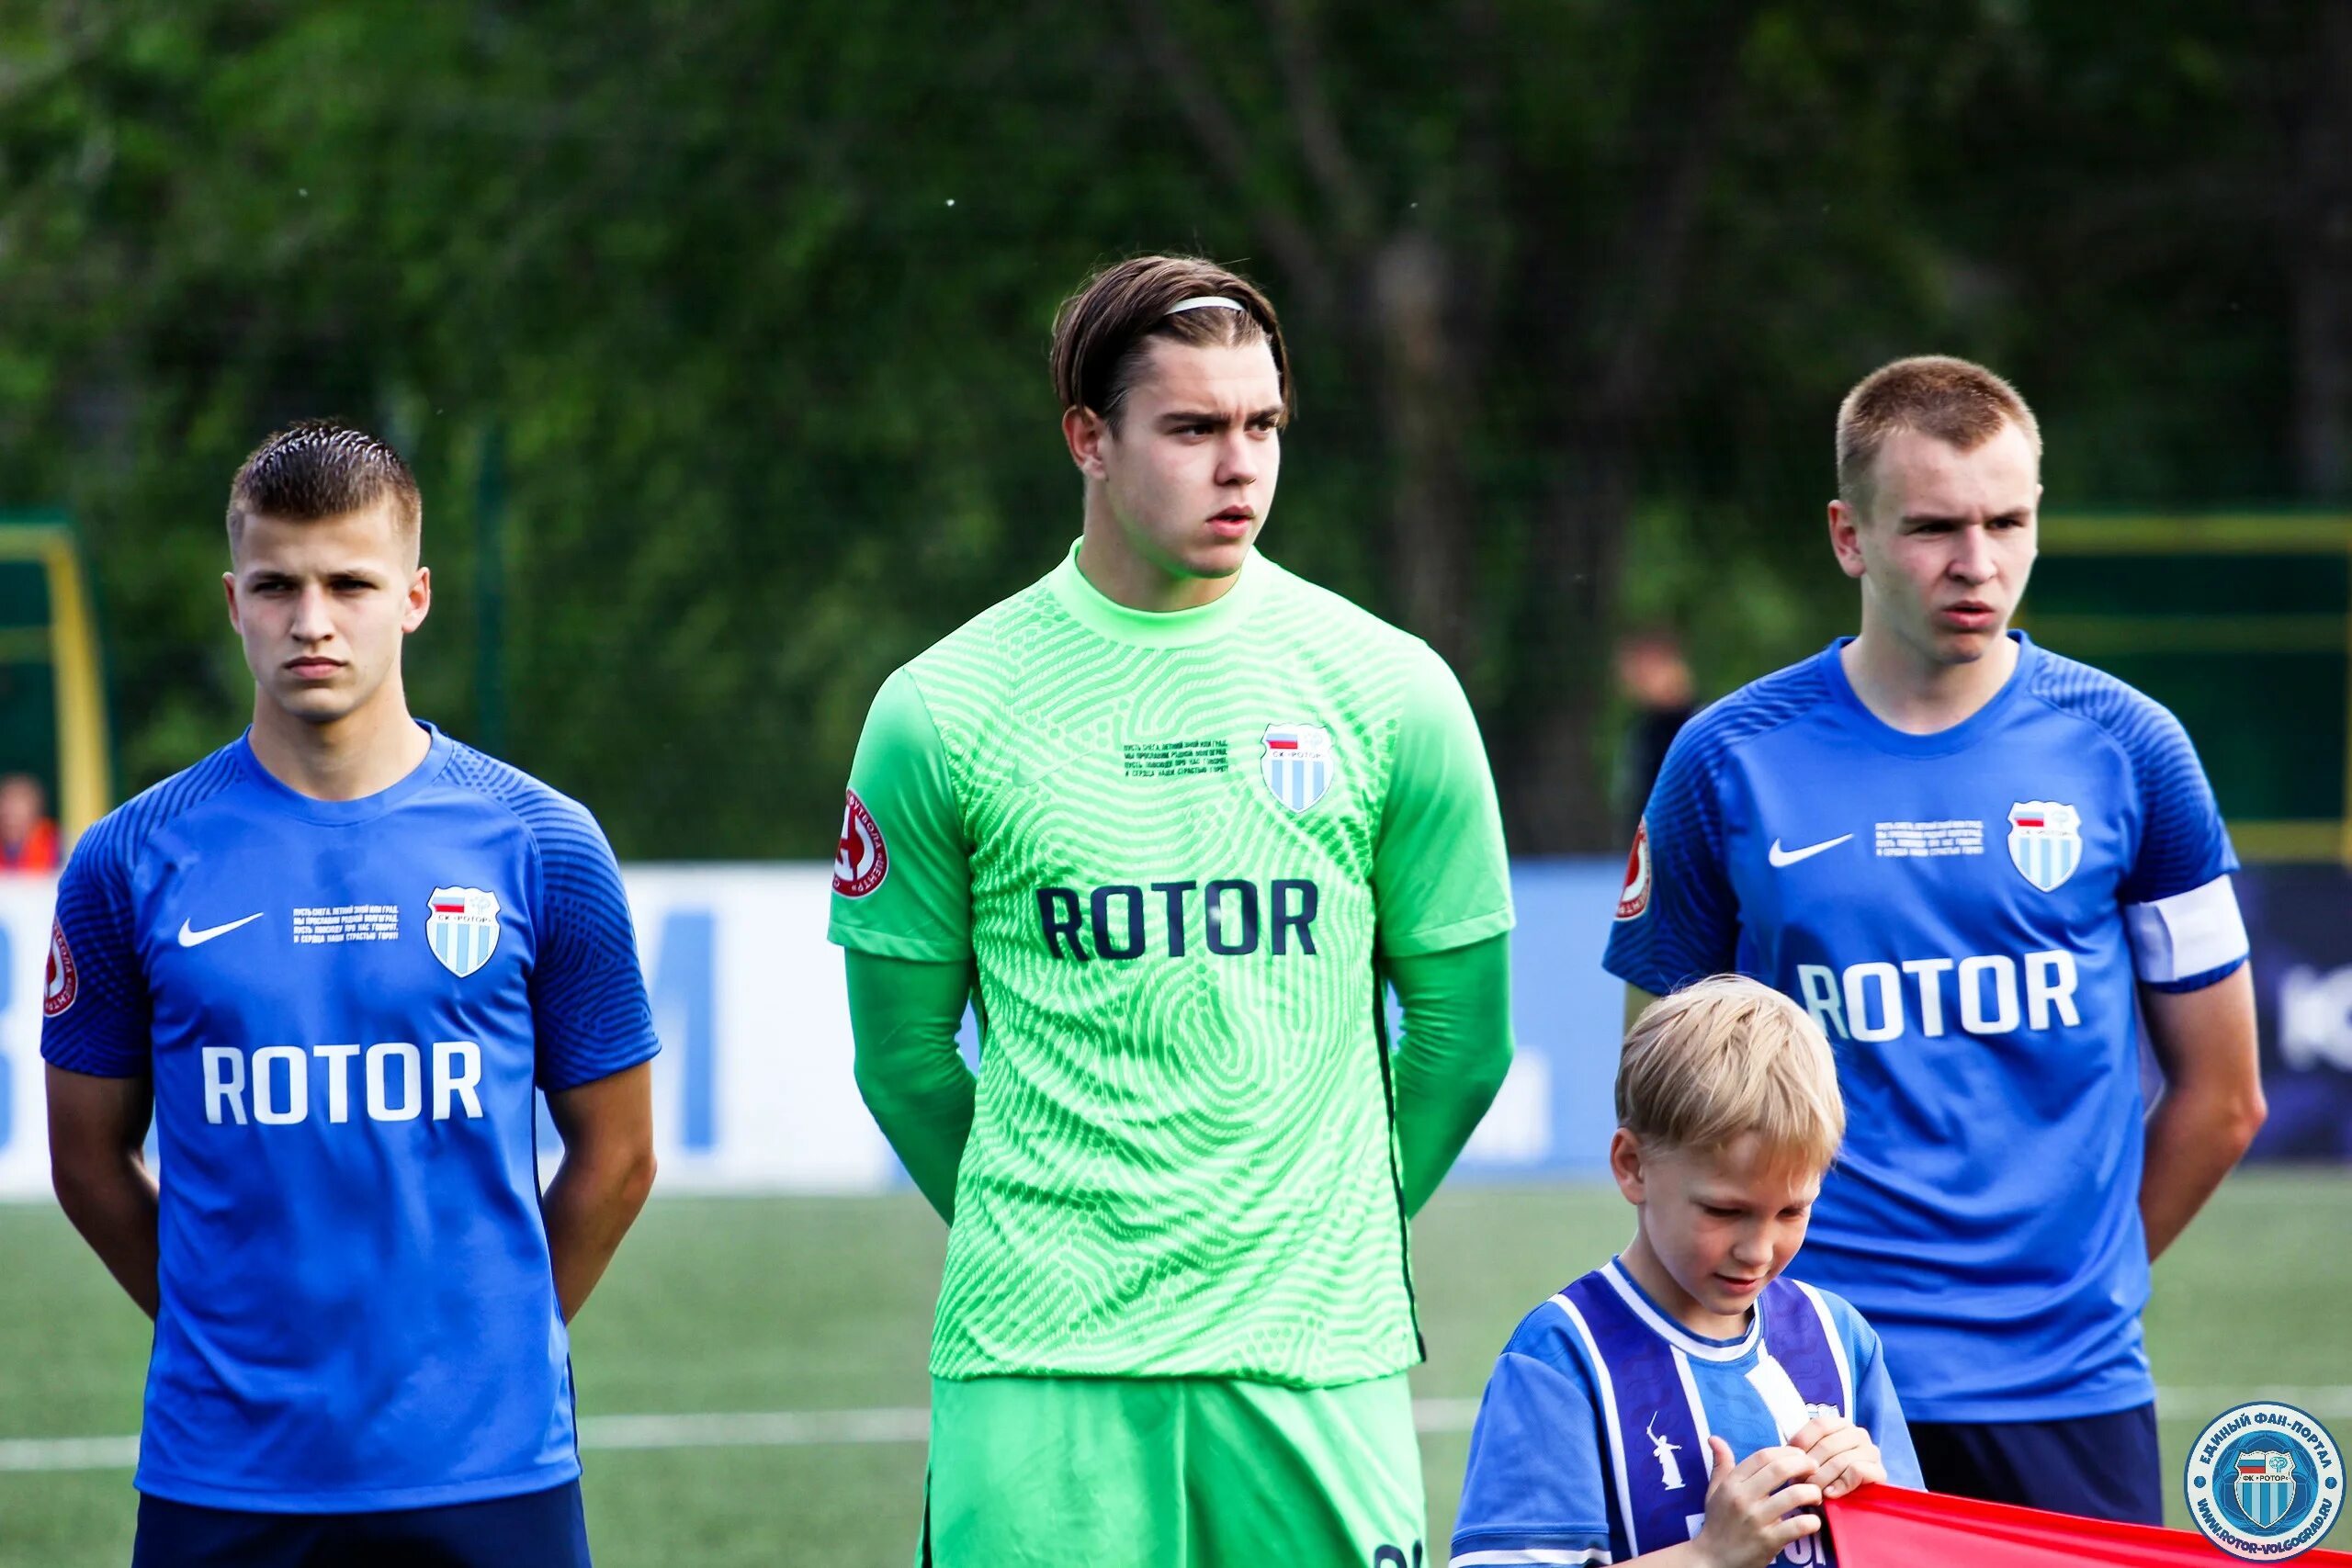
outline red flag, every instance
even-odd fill
[[[1837,1557],[1843,1568],[2075,1568],[2086,1564],[2129,1568],[2212,1568],[2212,1564],[2243,1562],[2193,1532],[2086,1519],[2042,1511],[1874,1483],[1826,1506]],[[2352,1553],[2312,1550],[2290,1560],[2301,1568],[2352,1568]]]

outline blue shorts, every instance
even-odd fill
[[[2154,1404],[2119,1413],[2047,1422],[1953,1423],[1911,1422],[1909,1430],[1927,1486],[1931,1491],[2111,1521],[2161,1526],[2164,1517],[2164,1485]]]
[[[282,1514],[216,1509],[141,1495],[131,1568],[591,1568],[580,1486],[576,1480],[557,1487],[514,1496],[430,1508],[343,1514]]]

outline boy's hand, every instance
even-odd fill
[[[1791,1542],[1821,1530],[1822,1517],[1812,1508],[1823,1499],[1821,1487],[1809,1483],[1816,1467],[1815,1458],[1792,1447],[1762,1448],[1735,1467],[1730,1448],[1720,1437],[1708,1438],[1713,1464],[1703,1526],[1692,1543],[1711,1568],[1764,1568]]]
[[[1842,1415],[1831,1414],[1815,1416],[1790,1438],[1790,1446],[1808,1454],[1816,1463],[1813,1479],[1827,1498],[1842,1497],[1866,1484],[1886,1482],[1887,1475],[1880,1450],[1867,1430]]]

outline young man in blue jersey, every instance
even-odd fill
[[[1845,1126],[1834,1060],[1818,1027],[1787,998],[1751,979],[1710,977],[1650,1006],[1628,1031],[1617,1078],[1611,1172],[1638,1215],[1636,1235],[1620,1257],[1573,1283],[1525,1317],[1498,1359],[1476,1419],[1452,1547],[1451,1568],[1641,1562],[1658,1568],[1750,1568],[1825,1562],[1818,1504],[1878,1481],[1918,1487],[1917,1466],[1875,1332],[1841,1297],[1781,1277],[1804,1241],[1809,1213]]]
[[[256,682],[253,724],[243,738],[107,815],[80,842],[60,883],[42,1035],[55,1188],[68,1216],[155,1326],[141,1444],[136,1568],[300,1568],[384,1563],[572,1568],[587,1564],[566,1330],[642,1204],[653,1179],[648,1062],[657,1049],[616,866],[597,825],[581,806],[410,716],[401,677],[401,647],[430,609],[416,484],[398,455],[358,430],[312,422],[273,435],[242,467],[230,491],[228,611]],[[534,1089],[544,1089],[565,1150],[546,1193],[537,1185]],[[152,1111],[160,1147],[161,1188],[141,1153]]]
[[[1736,965],[1807,1007],[1836,1049],[1852,1131],[1817,1205],[1801,1277],[1849,1296],[1883,1335],[1928,1484],[1936,1490],[2118,1520],[2161,1522],[2162,1495],[2152,1378],[2139,1324],[2153,1258],[2178,1235],[2249,1143],[2263,1116],[2246,939],[2229,876],[2237,863],[2194,749],[2174,716],[2142,693],[2009,629],[2034,558],[2040,488],[2038,425],[2016,390],[1981,366],[1932,356],[1894,362],[1861,381],[1840,408],[1829,540],[1841,568],[1861,586],[1861,632],[1715,704],[1680,733],[1650,798],[1604,962],[1641,1003],[1692,976]],[[2152,1114],[2142,1100],[2139,1018],[2166,1085]]]

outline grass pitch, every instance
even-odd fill
[[[656,1200],[576,1328],[575,1364],[588,1433],[586,1502],[599,1568],[764,1568],[782,1562],[905,1568],[916,1540],[924,1451],[904,1434],[928,1396],[924,1359],[944,1233],[918,1200]],[[2162,1430],[2173,1493],[2188,1441],[2220,1406],[2260,1391],[2296,1394],[2350,1441],[2352,1437],[2352,1176],[2332,1171],[2238,1176],[2159,1269],[2147,1326],[2160,1383],[2186,1396],[2165,1406]],[[74,1457],[21,1440],[121,1436],[136,1431],[148,1327],[52,1208],[0,1207],[1,1465],[53,1467],[0,1469],[0,1568],[119,1568],[129,1558],[135,1503],[126,1469],[52,1468]],[[1581,1187],[1527,1190],[1462,1188],[1442,1192],[1416,1226],[1417,1274],[1431,1360],[1413,1376],[1423,1399],[1476,1399],[1496,1349],[1523,1312],[1624,1242],[1631,1215],[1611,1190]],[[1468,1435],[1447,1430],[1424,1436],[1432,1562],[1442,1563]],[[797,1413],[729,1425],[703,1419],[719,1413]],[[842,1422],[822,1412],[898,1412]],[[683,1418],[614,1424],[616,1416]],[[628,1447],[596,1447],[599,1431]]]

